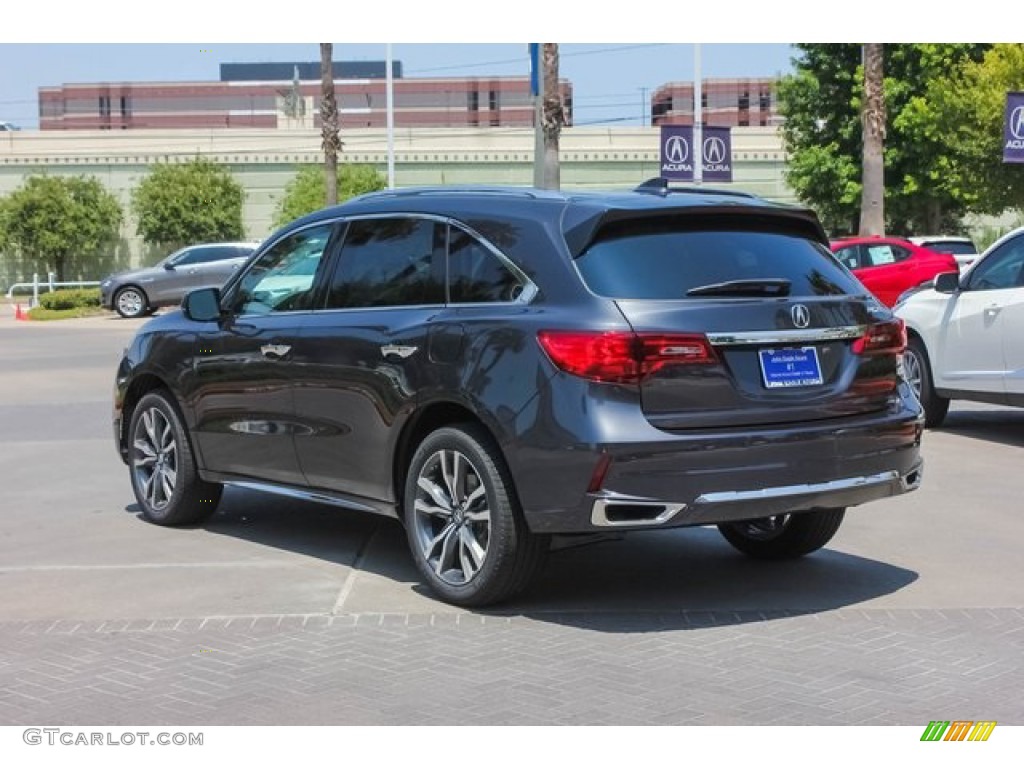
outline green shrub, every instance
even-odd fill
[[[39,303],[43,308],[53,310],[63,310],[84,307],[99,307],[101,299],[99,289],[68,289],[40,294]]]

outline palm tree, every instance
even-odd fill
[[[864,92],[861,115],[862,129],[862,192],[859,234],[863,236],[884,235],[884,166],[883,151],[886,121],[883,79],[883,44],[863,44]]]
[[[542,126],[544,145],[543,189],[560,189],[559,140],[561,128],[564,123],[564,115],[559,86],[559,63],[558,44],[546,43],[542,45],[543,79]]]
[[[320,110],[322,131],[322,147],[325,153],[326,205],[335,205],[337,201],[337,172],[338,156],[341,146],[339,134],[338,112],[335,92],[333,70],[333,43],[320,43],[321,59],[321,106]]]

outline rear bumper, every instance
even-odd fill
[[[689,503],[631,497],[607,492],[593,495],[590,521],[593,526],[603,528],[656,527],[671,523],[677,526],[713,524],[783,514],[791,511],[855,506],[867,502],[898,495],[918,489],[923,473],[923,461],[905,475],[893,470],[872,475],[842,478],[823,482],[740,491],[720,491],[703,494]]]
[[[722,523],[814,509],[849,507],[910,492],[919,486],[923,465],[919,450],[923,424],[920,407],[912,396],[897,398],[889,411],[839,421],[815,422],[785,427],[695,433],[668,433],[651,427],[637,409],[609,401],[590,404],[590,424],[605,425],[604,434],[621,438],[636,434],[637,440],[578,442],[547,440],[527,446],[517,444],[508,452],[525,517],[532,531],[547,533],[583,533],[596,531],[665,528]]]

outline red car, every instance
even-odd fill
[[[831,242],[831,248],[836,258],[853,271],[860,281],[881,301],[887,306],[892,307],[903,292],[933,279],[938,273],[958,271],[958,264],[952,255],[938,253],[916,245],[904,239],[888,237],[856,237]]]

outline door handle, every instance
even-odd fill
[[[268,344],[266,345],[262,345],[260,349],[263,356],[266,358],[273,360],[279,360],[284,358],[291,350],[291,345],[275,344]]]
[[[383,345],[381,349],[382,356],[386,357],[391,355],[395,355],[404,359],[409,357],[415,353],[419,348],[416,346],[390,345]]]
[[[997,305],[990,305],[984,309],[984,316],[987,318],[991,318],[996,316],[1001,310],[1001,306]]]

